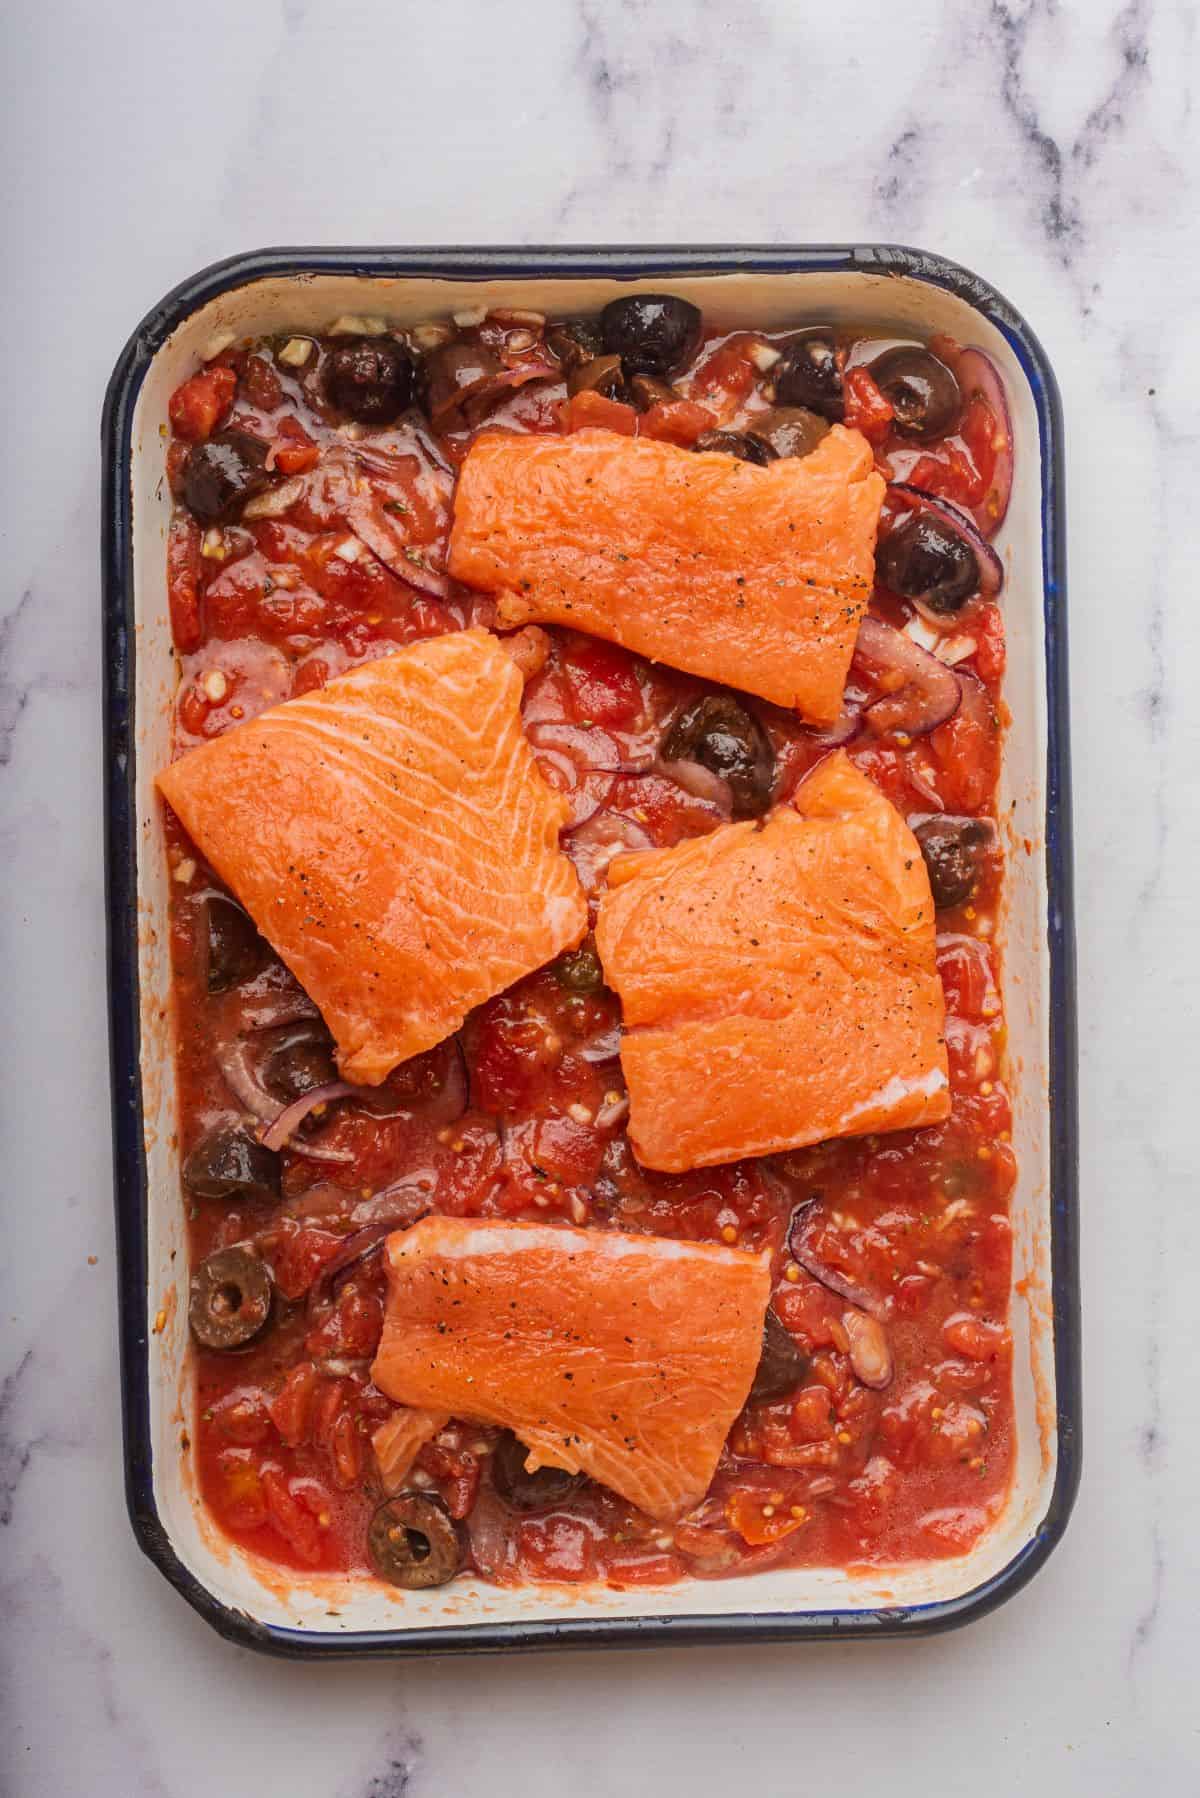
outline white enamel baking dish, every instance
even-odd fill
[[[116,1203],[120,1256],[127,1496],[137,1540],[175,1586],[226,1636],[278,1652],[321,1655],[925,1632],[979,1616],[1030,1578],[1064,1530],[1079,1476],[1079,1374],[1076,1249],[1074,976],[1071,908],[1060,416],[1053,374],[1026,323],[983,281],[936,257],[892,247],[754,250],[274,251],[237,258],[196,275],[149,314],[121,355],[106,398],[104,539],[111,1012]],[[167,613],[164,549],[170,506],[162,467],[168,396],[216,334],[320,329],[345,312],[415,323],[478,303],[590,312],[631,285],[676,291],[698,304],[711,324],[774,327],[826,319],[923,336],[936,329],[986,351],[1001,369],[1010,396],[1017,457],[1012,504],[998,545],[1007,566],[1009,732],[1001,796],[1011,845],[1003,948],[1019,1177],[1013,1202],[1016,1471],[1004,1516],[967,1555],[864,1574],[808,1567],[637,1592],[584,1587],[501,1590],[467,1579],[431,1593],[397,1592],[365,1579],[292,1576],[233,1547],[213,1528],[198,1500],[190,1457],[186,1242],[178,1175],[165,864],[154,774],[166,759],[175,669]]]

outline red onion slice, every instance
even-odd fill
[[[261,1085],[251,1062],[248,1044],[240,1037],[219,1046],[215,1053],[217,1064],[226,1084],[245,1109],[264,1123],[270,1123],[277,1117],[279,1110],[278,1101],[272,1098]]]
[[[657,761],[652,771],[672,780],[692,796],[715,806],[726,820],[732,817],[733,797],[728,781],[698,761],[684,758],[676,760]]]
[[[591,1064],[600,1065],[618,1058],[620,1048],[621,1034],[619,1025],[615,1025],[610,1029],[593,1038],[578,1051],[581,1058]]]
[[[853,697],[848,689],[843,698],[842,708],[836,721],[824,729],[803,726],[799,727],[803,741],[813,747],[830,749],[842,746],[852,740],[861,729],[865,707],[862,699]]]
[[[357,1089],[345,1082],[337,1081],[314,1087],[284,1108],[267,1128],[260,1132],[260,1141],[269,1149],[278,1150],[285,1146],[296,1129],[312,1110],[340,1098],[354,1095]]]
[[[610,735],[596,728],[585,729],[565,722],[537,721],[526,725],[526,735],[541,769],[549,784],[567,797],[571,807],[566,829],[573,830],[591,819],[611,795],[614,776],[624,771],[619,745]]]
[[[968,545],[975,557],[980,571],[979,592],[984,599],[995,599],[1003,588],[1004,568],[1000,557],[978,527],[972,516],[951,502],[908,483],[892,483],[888,490],[889,500],[900,501],[905,511],[927,512]],[[927,620],[942,630],[954,625],[954,619],[925,607],[919,599],[909,599]]]
[[[1003,523],[1010,503],[1015,458],[1011,420],[1004,383],[990,358],[980,350],[973,349],[962,352],[955,370],[961,389],[969,399],[976,392],[986,401],[997,422],[996,458],[990,489],[974,512],[977,523],[988,537],[994,537]]]
[[[424,1194],[413,1188],[414,1202],[406,1206],[398,1204],[393,1214],[366,1225],[347,1238],[338,1253],[322,1266],[309,1290],[307,1307],[310,1320],[332,1298],[337,1286],[351,1270],[378,1249],[392,1232],[406,1228],[428,1213],[430,1206]],[[399,1185],[394,1190],[398,1195],[403,1188]]]
[[[883,689],[883,695],[866,708],[865,719],[870,730],[878,736],[892,732],[911,737],[924,736],[955,715],[961,700],[961,689],[955,673],[903,633],[869,614],[861,621],[854,654],[854,665]]]
[[[806,1232],[817,1203],[816,1199],[809,1199],[794,1212],[788,1228],[788,1248],[792,1258],[825,1288],[854,1305],[871,1317],[878,1319],[886,1316],[886,1309],[879,1300],[847,1276],[823,1262],[806,1241]]]

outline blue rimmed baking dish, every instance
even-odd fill
[[[227,1638],[281,1654],[322,1656],[930,1633],[980,1616],[1020,1588],[1044,1562],[1068,1521],[1079,1478],[1080,1339],[1078,1310],[1076,1060],[1061,413],[1054,373],[1027,323],[989,284],[944,259],[907,247],[505,250],[266,250],[218,263],[179,286],[144,318],[116,362],[103,416],[103,540],[109,995],[127,1501],[138,1543],[187,1600]],[[319,328],[341,313],[376,314],[404,324],[480,303],[589,311],[636,283],[685,294],[715,323],[780,327],[814,318],[924,335],[938,329],[989,353],[1006,376],[1016,444],[1014,496],[998,546],[1014,574],[1007,593],[1009,731],[1001,800],[1012,840],[1039,843],[1044,853],[1009,857],[1004,940],[1019,1176],[1014,1198],[1017,1463],[1006,1512],[968,1555],[865,1574],[804,1567],[649,1591],[500,1589],[466,1580],[430,1593],[397,1593],[366,1580],[292,1576],[231,1546],[209,1521],[196,1493],[187,1424],[191,1405],[186,1322],[186,1241],[177,1170],[165,863],[152,777],[164,759],[176,673],[167,619],[162,428],[170,392],[216,335]]]

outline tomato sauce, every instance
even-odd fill
[[[274,1299],[268,1328],[234,1353],[195,1346],[195,1454],[203,1500],[228,1536],[274,1561],[305,1570],[364,1570],[367,1521],[383,1495],[370,1437],[395,1409],[369,1378],[384,1312],[379,1226],[408,1211],[553,1220],[770,1250],[774,1312],[808,1362],[796,1390],[742,1411],[706,1499],[682,1524],[665,1528],[594,1484],[533,1515],[505,1505],[488,1471],[498,1431],[456,1419],[421,1450],[407,1486],[437,1495],[464,1529],[466,1565],[489,1579],[655,1584],[783,1565],[882,1565],[962,1553],[1001,1512],[1013,1468],[1009,1199],[1015,1176],[996,924],[1003,872],[993,833],[968,896],[938,910],[938,964],[946,995],[952,1116],[936,1128],[859,1138],[685,1175],[652,1174],[637,1164],[625,1135],[617,1005],[589,943],[481,1007],[456,1039],[399,1068],[369,1100],[333,1100],[308,1118],[278,1158],[279,1194],[200,1198],[184,1179],[191,1264],[232,1245],[251,1245],[272,1271]],[[277,703],[418,638],[494,619],[491,603],[439,574],[456,468],[478,428],[549,431],[598,422],[690,445],[707,430],[751,431],[769,415],[771,366],[784,337],[746,330],[706,337],[673,392],[643,405],[585,388],[570,397],[539,321],[497,313],[452,334],[502,375],[432,427],[417,409],[381,430],[345,425],[324,398],[323,369],[340,339],[276,338],[226,349],[173,395],[166,471],[177,503],[167,551],[171,615],[180,668],[173,741],[178,754]],[[671,721],[705,684],[576,633],[540,632],[525,695],[524,722],[546,778],[572,798],[564,845],[593,895],[613,854],[713,830],[724,820],[711,794],[683,786],[655,754]],[[182,1151],[187,1158],[213,1129],[335,1077],[316,1009],[264,944],[235,981],[213,985],[210,910],[222,884],[168,815]],[[927,735],[876,734],[863,723],[870,683],[852,669],[848,728],[819,734],[771,705],[745,698],[774,748],[778,804],[836,741],[914,825],[936,814],[995,819],[1005,627],[996,599],[975,594],[954,613],[951,633],[965,703]],[[998,422],[982,397],[967,395],[955,431],[914,446],[869,371],[878,343],[840,340],[846,421],[863,429],[885,474],[971,509],[991,487]],[[268,447],[257,497],[217,522],[188,507],[190,456],[229,431]],[[322,473],[347,443],[375,453],[361,517]],[[892,1365],[886,1385],[858,1378],[849,1326],[866,1316],[883,1328]],[[871,610],[898,628],[920,621],[912,602],[878,587]],[[363,541],[382,514],[403,529],[404,552],[379,554]],[[273,1087],[262,1071],[274,1056],[283,1074]]]

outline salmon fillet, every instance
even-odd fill
[[[459,474],[448,563],[455,577],[498,596],[498,617],[505,626],[537,621],[570,625],[677,668],[747,690],[825,725],[837,718],[860,618],[872,591],[876,531],[885,485],[859,432],[835,426],[812,454],[760,467],[731,457],[589,428],[566,437],[484,434],[472,446]]]
[[[669,849],[619,857],[610,866],[595,937],[607,980],[621,997],[625,1030],[620,1053],[630,1097],[630,1139],[641,1163],[672,1173],[831,1139],[941,1121],[950,1112],[942,989],[935,963],[935,914],[925,865],[912,832],[884,795],[839,751],[824,759],[801,783],[791,805],[775,809],[763,823],[734,823]]]
[[[591,1475],[657,1519],[676,1520],[696,1505],[707,1490],[729,1429],[747,1397],[758,1363],[770,1285],[769,1258],[714,1245],[572,1227],[430,1216],[386,1240],[388,1299],[381,1345],[371,1373],[376,1386],[401,1403],[509,1427],[531,1451],[533,1462]]]
[[[182,757],[158,776],[158,785],[185,828],[317,1005],[335,1038],[340,1071],[347,1080],[378,1084],[397,1064],[441,1041],[460,1026],[469,1010],[581,940],[587,926],[587,907],[576,874],[557,844],[568,805],[544,782],[520,727],[521,674],[490,633],[475,629],[421,642],[266,712]]]

